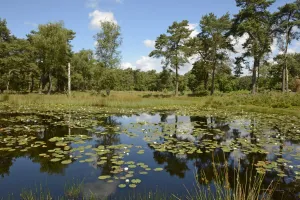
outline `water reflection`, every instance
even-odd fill
[[[73,178],[75,169],[94,171],[87,176],[79,174],[80,178],[87,178],[84,189],[102,197],[110,195],[118,195],[120,191],[116,188],[121,181],[119,180],[112,183],[106,183],[97,179],[101,175],[113,175],[113,156],[118,155],[117,150],[113,149],[106,154],[107,162],[103,164],[97,164],[101,159],[101,155],[92,154],[92,162],[81,164],[73,159],[73,163],[64,165],[59,162],[51,162],[49,158],[43,157],[39,154],[47,154],[49,150],[57,148],[54,142],[49,142],[50,138],[68,135],[88,135],[92,138],[85,141],[94,148],[123,144],[129,144],[138,145],[145,149],[145,155],[138,155],[131,153],[125,159],[137,162],[141,161],[152,167],[163,167],[164,171],[161,176],[165,179],[158,183],[155,180],[156,172],[149,172],[149,176],[145,176],[144,186],[150,188],[159,184],[163,185],[177,180],[181,185],[193,183],[195,170],[199,177],[197,181],[201,184],[212,183],[215,179],[213,163],[219,171],[224,171],[228,164],[229,180],[233,187],[236,173],[236,169],[238,165],[242,183],[246,182],[248,177],[255,176],[256,170],[250,170],[257,161],[276,161],[280,159],[287,159],[292,162],[285,165],[280,165],[279,169],[287,176],[283,177],[277,177],[278,171],[273,170],[267,173],[264,182],[266,188],[274,179],[278,180],[278,194],[293,198],[300,190],[299,181],[295,179],[295,169],[289,167],[300,164],[298,160],[289,155],[300,152],[299,140],[286,140],[283,128],[277,124],[261,127],[256,118],[244,119],[226,119],[213,116],[179,116],[169,112],[149,114],[145,113],[134,115],[94,116],[91,131],[84,128],[75,128],[74,121],[79,120],[77,116],[68,113],[65,118],[66,125],[55,125],[54,121],[44,120],[42,116],[35,122],[28,122],[46,127],[32,133],[36,138],[31,142],[43,141],[46,147],[29,148],[27,152],[13,151],[0,151],[0,174],[2,178],[0,193],[6,192],[9,187],[6,182],[18,181],[16,177],[11,174],[10,169],[17,165],[22,165],[22,162],[15,162],[23,158],[29,159],[33,164],[39,164],[39,172],[52,176],[57,176]],[[204,153],[188,153],[180,154],[167,151],[159,151],[143,139],[147,136],[155,139],[158,131],[160,133],[156,141],[160,143],[170,142],[174,146],[181,142],[193,144]],[[254,146],[259,144],[260,137],[258,131],[265,133],[267,138],[280,138],[276,144],[268,143],[261,147],[268,153],[246,151],[250,145]],[[10,126],[21,125],[27,125],[19,121],[11,122],[2,119],[0,121],[0,129]],[[183,191],[182,187],[176,186],[168,186],[169,193]],[[234,150],[227,152],[220,147],[210,148],[211,145],[227,147]],[[137,137],[129,137],[126,131],[135,133]],[[21,184],[18,188],[10,189],[11,192],[21,191]],[[0,148],[6,147],[6,143],[0,142]],[[201,173],[205,173],[206,180],[202,179]],[[24,145],[14,147],[18,149],[23,149]],[[11,134],[17,136],[12,129]],[[0,132],[0,137],[6,135]],[[77,145],[71,144],[72,149]],[[72,157],[70,151],[67,156]],[[4,116],[7,118],[16,116]],[[23,134],[29,134],[25,130]]]

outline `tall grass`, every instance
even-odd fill
[[[112,109],[155,109],[159,110],[172,109],[185,109],[182,107],[188,107],[192,106],[200,109],[205,108],[224,109],[231,109],[235,110],[239,109],[247,111],[256,111],[270,113],[280,113],[298,116],[300,117],[300,94],[292,93],[284,93],[275,92],[261,93],[254,95],[251,94],[247,91],[227,93],[218,93],[214,96],[196,97],[181,96],[177,97],[171,95],[158,92],[141,92],[131,91],[123,92],[113,91],[110,96],[106,97],[102,95],[98,95],[86,92],[73,92],[71,98],[63,94],[44,95],[36,94],[4,94],[0,95],[0,106],[3,105],[35,107],[44,107],[54,109],[57,107],[63,108],[68,107],[94,107]]]
[[[197,181],[196,182],[195,190],[190,192],[187,188],[187,194],[185,198],[189,200],[271,200],[274,192],[276,188],[276,184],[272,182],[266,189],[263,189],[264,174],[255,173],[255,176],[252,176],[254,167],[244,173],[246,176],[246,182],[242,183],[240,175],[240,164],[238,164],[238,168],[235,170],[234,177],[229,177],[228,164],[229,163],[225,162],[224,168],[217,168],[215,162],[212,162],[214,179],[210,184],[206,177],[206,174],[202,171],[200,175],[195,175],[196,181],[201,179],[202,182],[206,183],[206,185],[202,185]],[[180,197],[176,199],[181,199]],[[229,180],[233,180],[233,182]]]

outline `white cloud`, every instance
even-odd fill
[[[243,48],[243,44],[245,43],[249,36],[248,34],[244,34],[244,35],[240,37],[234,38],[231,36],[231,38],[232,40],[233,38],[232,43],[234,46],[234,48],[237,53],[237,54],[241,54],[245,52]]]
[[[90,13],[89,14],[89,18],[91,19],[90,26],[91,29],[99,29],[100,27],[100,22],[106,21],[110,21],[117,24],[117,22],[114,16],[114,13],[110,12],[102,12],[98,10],[96,10]]]
[[[123,63],[121,65],[121,69],[127,69],[131,68],[132,69],[136,69],[136,66],[135,66],[128,62]]]
[[[162,70],[162,65],[161,63],[162,59],[154,58],[147,56],[141,56],[141,58],[136,61],[135,64],[130,63],[128,62],[122,63],[121,68],[124,69],[130,68],[133,69],[138,69],[142,71],[146,71],[155,70],[158,72],[161,72]],[[191,70],[193,66],[191,65],[199,58],[196,56],[192,56],[194,57],[189,58],[189,63],[187,63],[183,66],[181,66],[179,70],[179,74],[183,75],[184,74]]]
[[[136,62],[136,68],[141,70],[142,71],[148,71],[152,70],[161,71],[162,66],[161,61],[161,59],[154,58],[147,56],[143,56],[138,60]]]
[[[114,0],[117,2],[115,3],[119,3],[122,4],[124,1],[125,0]]]
[[[155,47],[155,41],[153,40],[146,39],[148,40],[144,40],[143,42],[146,47],[153,48]]]
[[[197,27],[198,25],[193,23],[189,23],[188,25],[188,29],[191,30],[192,30],[191,37],[195,37],[200,33],[197,29]]]
[[[35,27],[35,28],[39,26],[37,25],[39,24],[31,22],[27,21],[25,21],[24,24],[27,25]]]

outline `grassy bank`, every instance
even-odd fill
[[[163,110],[178,109],[185,107],[209,108],[238,110],[271,113],[295,115],[300,117],[300,94],[291,93],[283,94],[278,92],[262,93],[254,95],[249,94],[249,92],[238,92],[222,94],[218,94],[213,96],[197,97],[191,97],[186,95],[175,97],[170,94],[155,92],[135,92],[137,91],[119,92],[115,91],[108,97],[87,92],[73,92],[71,98],[64,94],[43,95],[37,94],[0,94],[0,103],[18,107],[19,106],[45,106],[49,108],[53,106],[70,107],[98,107],[112,109],[141,109],[141,108],[154,110],[159,109]]]

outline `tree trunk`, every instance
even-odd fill
[[[208,77],[209,77],[208,73],[205,74],[204,85],[204,89],[207,90],[208,82]]]
[[[71,96],[71,66],[69,62],[68,65],[68,95]]]
[[[284,67],[282,77],[283,75],[282,82],[282,92],[288,92],[288,77],[287,60],[287,53],[290,40],[290,35],[293,27],[292,26],[288,28],[288,30],[286,34],[284,54]],[[290,16],[289,15],[288,21],[290,20]]]
[[[212,82],[211,91],[211,95],[215,94],[214,93],[215,85],[215,68],[214,66],[212,73]]]
[[[8,93],[9,92],[9,88],[10,82],[8,79],[6,87],[6,92]]]
[[[42,94],[43,86],[43,76],[44,76],[42,73],[40,78],[39,85],[39,94]]]
[[[34,88],[34,77],[32,73],[31,76],[31,82],[30,93],[32,93]]]
[[[110,94],[111,89],[110,91],[110,89],[106,89],[106,93],[108,97]]]
[[[48,91],[48,95],[52,94],[51,93],[52,87],[52,80],[51,73],[48,74],[49,82]]]
[[[254,62],[252,74],[252,94],[255,94],[256,92],[257,76],[257,70],[259,66],[259,60],[258,58],[254,58]]]
[[[285,67],[286,66],[282,67],[282,92],[285,92],[285,88],[286,90],[285,85],[286,81],[285,80],[286,76],[285,75]]]
[[[285,79],[286,83],[285,84],[286,88],[286,92],[289,92],[289,77],[287,65],[286,63],[285,70],[285,74],[286,78]]]
[[[260,73],[260,64],[257,68],[257,79],[256,90],[258,93],[259,89],[259,85]]]
[[[178,66],[176,66],[176,83],[175,96],[178,96],[178,89],[179,85],[178,78]]]

